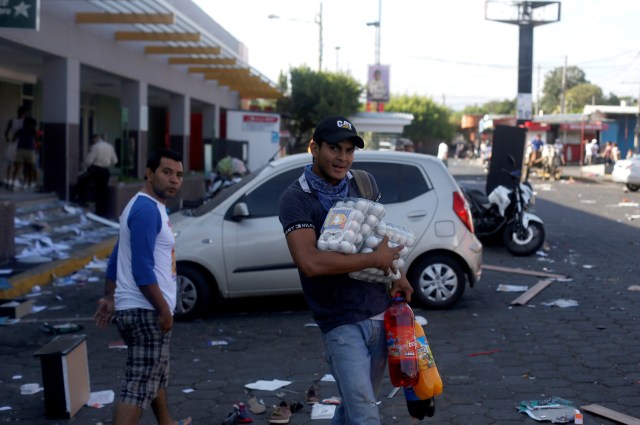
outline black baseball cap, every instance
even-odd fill
[[[333,115],[325,118],[317,125],[313,134],[313,140],[317,142],[325,141],[329,143],[336,144],[346,140],[354,142],[358,148],[364,148],[364,141],[357,133],[355,126],[345,117],[337,115]]]

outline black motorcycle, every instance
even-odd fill
[[[545,232],[543,222],[538,216],[527,211],[533,203],[533,190],[528,181],[521,182],[521,173],[519,169],[509,172],[513,183],[511,189],[501,185],[493,189],[487,197],[481,190],[462,187],[462,191],[469,204],[472,215],[476,235],[483,241],[494,241],[499,238],[510,253],[517,256],[531,255],[540,249],[545,239]],[[515,161],[511,157],[511,162],[515,165]]]

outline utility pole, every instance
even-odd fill
[[[322,2],[320,2],[320,7],[319,12],[317,16],[316,21],[319,27],[319,46],[318,67],[318,72],[322,71],[323,48],[323,17]]]
[[[517,108],[517,122],[519,126],[532,118],[532,79],[533,45],[533,28],[537,26],[560,21],[560,1],[530,1],[526,0],[506,3],[502,1],[492,0],[486,0],[485,7],[485,19],[505,23],[518,25],[519,29],[518,81]]]
[[[566,85],[567,63],[567,57],[565,54],[565,58],[564,65],[562,74],[561,93],[561,113],[565,115],[566,89]]]

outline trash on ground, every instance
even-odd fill
[[[519,268],[515,268],[498,266],[485,264],[482,264],[482,269],[503,272],[520,274],[533,276],[555,278],[566,278],[567,276],[556,274],[544,272],[527,270]]]
[[[577,301],[576,300],[568,299],[558,299],[548,302],[546,302],[542,303],[543,306],[552,307],[554,306],[562,308],[573,307],[575,307],[579,305]]]
[[[31,312],[33,313],[37,313],[46,309],[47,307],[48,306],[38,305],[33,305],[32,308]]]
[[[308,327],[317,327],[319,326],[315,323],[307,323],[303,326]]]
[[[428,321],[424,316],[416,315],[414,320],[422,326],[427,326],[428,322]]]
[[[109,343],[108,348],[113,349],[126,349],[129,347],[121,340],[117,340],[119,341],[114,341]]]
[[[18,318],[14,319],[4,316],[5,317],[0,317],[0,326],[3,326],[14,325],[20,322],[22,320]]]
[[[387,397],[388,398],[390,399],[394,397],[400,389],[400,387],[394,387],[390,392]]]
[[[0,406],[0,411],[5,411],[13,409],[10,407],[12,406]]]
[[[516,405],[516,409],[521,413],[525,413],[530,417],[538,421],[549,421],[553,423],[565,423],[574,422],[576,415],[580,413],[571,402],[559,397],[552,397],[542,400],[535,400],[523,401]]]
[[[0,275],[10,274],[13,273],[13,269],[9,269],[9,268],[7,269],[0,269]]]
[[[523,305],[527,303],[527,302],[552,283],[552,280],[546,279],[548,280],[543,280],[538,282],[531,288],[517,298],[511,302],[511,305]]]
[[[207,345],[210,346],[223,346],[228,345],[228,342],[223,340],[219,340],[215,341],[216,340],[210,340]]]
[[[101,260],[94,256],[91,262],[90,262],[83,267],[86,269],[100,271],[106,271],[107,266],[109,261],[105,260]]]
[[[82,325],[68,322],[63,324],[56,325],[52,325],[46,322],[42,324],[42,330],[46,333],[55,335],[64,334],[80,331],[85,328]]]
[[[582,267],[586,269],[590,269],[594,267],[593,265],[588,264],[584,264]]]
[[[615,411],[611,409],[601,406],[597,404],[587,405],[579,407],[586,411],[606,418],[611,419],[617,422],[628,425],[636,425],[640,424],[640,419],[621,413]]]
[[[594,200],[589,200],[586,199],[579,201],[584,204],[594,204],[598,203]]]
[[[187,389],[183,389],[182,392],[185,393],[191,393],[195,391],[193,388],[185,388]]]
[[[536,253],[537,256],[542,257],[548,257],[548,254],[545,252],[541,250],[538,250]]]
[[[632,285],[628,287],[628,290],[633,291],[640,291],[640,285]]]
[[[497,288],[498,293],[499,292],[524,292],[528,290],[529,289],[528,285],[517,285],[499,284]]]
[[[341,400],[340,397],[334,396],[327,398],[321,400],[322,404],[339,405],[341,404]]]
[[[22,379],[22,375],[13,375],[11,379],[14,380],[18,380]]]
[[[631,215],[626,215],[627,220],[630,221],[637,219],[640,219],[640,214],[633,214]]]
[[[335,382],[335,379],[332,374],[325,374],[321,379],[322,382]]]
[[[251,383],[245,385],[246,388],[256,390],[261,390],[274,391],[292,383],[291,381],[287,381],[275,379],[271,380],[272,381],[261,380]]]
[[[24,384],[20,386],[20,391],[22,395],[28,395],[35,394],[43,390],[44,388],[39,385],[41,384],[37,383],[27,383],[29,384]]]
[[[317,403],[313,405],[311,413],[311,420],[322,419],[332,419],[335,413],[336,405],[326,405]]]
[[[89,398],[85,405],[96,408],[102,408],[104,405],[114,403],[114,391],[110,390],[104,390],[102,391],[92,392],[89,394]]]

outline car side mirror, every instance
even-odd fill
[[[239,221],[250,216],[249,210],[247,204],[243,202],[239,202],[235,204],[233,208],[233,212],[232,216],[234,220],[238,220]]]

